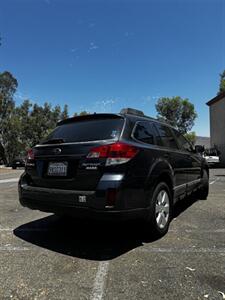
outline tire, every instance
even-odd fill
[[[208,196],[209,192],[209,177],[207,172],[205,168],[203,171],[202,178],[202,185],[197,192],[197,195],[198,199],[202,200],[206,200]]]
[[[170,222],[172,218],[172,204],[173,204],[171,191],[170,190],[168,186],[165,182],[159,182],[153,189],[150,193],[150,207],[147,222],[148,229],[150,230],[155,237],[160,237],[166,234],[168,230]]]

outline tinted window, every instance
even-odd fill
[[[182,134],[175,130],[173,130],[174,134],[175,134],[178,141],[178,143],[180,147],[181,148],[190,152],[193,150],[191,145],[185,138]]]
[[[171,129],[168,127],[159,123],[155,123],[155,125],[157,129],[158,130],[162,145],[163,146],[171,148],[179,149],[178,148],[174,135],[172,133]]]
[[[114,139],[118,138],[121,132],[124,123],[124,119],[104,119],[100,120],[87,120],[64,124],[55,128],[55,129],[47,138],[44,142],[54,139],[62,139],[66,142],[73,142],[92,141],[97,140]]]
[[[154,144],[154,135],[152,125],[148,122],[137,122],[136,125],[133,137],[140,141],[149,144]]]

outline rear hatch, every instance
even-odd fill
[[[96,114],[85,116],[72,118],[61,122],[43,142],[33,148],[32,156],[27,162],[26,170],[29,176],[31,185],[42,187],[62,189],[73,190],[95,190],[96,187],[104,171],[105,163],[105,158],[100,158],[86,159],[92,148],[117,142],[124,126],[124,117],[112,114]]]

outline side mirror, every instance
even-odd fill
[[[205,150],[204,146],[200,145],[195,145],[195,152],[197,153],[201,153],[202,154]]]

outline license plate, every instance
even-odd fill
[[[67,176],[67,172],[68,164],[67,162],[50,162],[48,166],[48,176]]]

